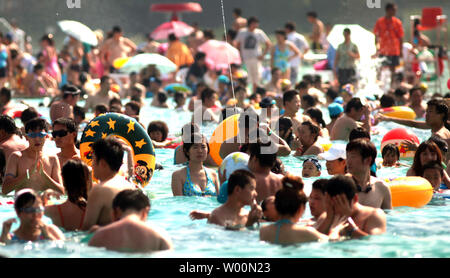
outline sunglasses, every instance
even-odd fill
[[[68,131],[64,130],[55,130],[57,131],[52,131],[52,135],[54,138],[59,137],[65,137],[68,133]]]
[[[37,137],[42,138],[46,136],[48,134],[44,132],[30,132],[32,133],[27,133],[26,135],[31,138],[35,138]]]
[[[40,207],[28,207],[20,209],[19,211],[25,213],[29,214],[34,213],[40,213],[44,212],[44,207],[42,206],[38,206]]]

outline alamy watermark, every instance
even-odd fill
[[[67,7],[70,9],[76,8],[80,9],[81,7],[81,0],[67,0],[66,3],[67,3]]]
[[[381,0],[366,0],[366,3],[367,7],[371,9],[376,8],[381,8]]]

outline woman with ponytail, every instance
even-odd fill
[[[65,203],[58,205],[45,206],[45,215],[51,219],[55,225],[68,231],[80,230],[82,226],[84,219],[87,203],[87,193],[90,189],[92,185],[91,174],[87,165],[83,161],[71,159],[65,163],[62,169],[63,184],[68,197]]]
[[[304,183],[300,177],[287,174],[282,180],[282,188],[275,194],[275,206],[280,219],[271,225],[265,226],[260,229],[260,240],[272,243],[285,245],[329,239],[328,237],[311,227],[303,226],[296,224],[304,213],[308,199],[303,190]]]

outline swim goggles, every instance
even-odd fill
[[[30,132],[32,133],[27,133],[26,135],[31,138],[35,138],[37,137],[41,138],[45,137],[48,133],[42,132]]]
[[[320,172],[321,170],[321,166],[318,160],[314,158],[309,158],[305,160],[304,159],[303,164],[304,164],[309,161],[310,162],[312,162]]]
[[[52,137],[56,138],[57,137],[65,137],[68,133],[68,131],[66,130],[55,130],[57,131],[52,131]]]
[[[40,213],[44,212],[44,207],[42,206],[38,206],[40,207],[28,207],[19,209],[19,211],[25,213],[29,214],[34,213]]]

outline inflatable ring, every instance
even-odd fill
[[[21,104],[17,104],[3,111],[3,115],[6,115],[14,119],[22,117],[21,116],[23,111],[27,109],[28,107],[27,105]]]
[[[92,162],[92,150],[91,145],[96,141],[111,135],[121,139],[131,146],[133,154],[134,170],[135,175],[133,179],[135,183],[143,187],[148,184],[153,174],[155,167],[155,152],[150,138],[145,130],[135,119],[122,114],[114,113],[107,113],[100,115],[89,122],[84,129],[80,143],[80,152],[82,160],[91,166]]]
[[[386,116],[403,119],[413,120],[416,118],[416,114],[412,108],[405,106],[394,106],[392,107],[384,108],[380,110],[380,113]]]
[[[401,177],[393,180],[387,183],[388,186],[391,192],[392,200],[392,206],[395,207],[405,206],[419,208],[424,206],[428,204],[431,200],[433,196],[433,189],[430,183],[425,179],[421,177]]]
[[[419,145],[420,143],[419,138],[412,132],[404,128],[395,128],[386,133],[382,139],[381,144],[380,151],[382,152],[384,146],[391,143],[391,144],[395,144],[399,149],[401,158],[410,157],[414,157],[415,151],[409,151],[402,146],[401,143],[404,140],[408,140],[413,141]]]
[[[223,160],[220,156],[220,149],[223,142],[238,135],[238,124],[239,114],[235,114],[227,118],[219,124],[213,133],[209,141],[210,151],[211,158],[214,160],[217,165],[221,165]]]

